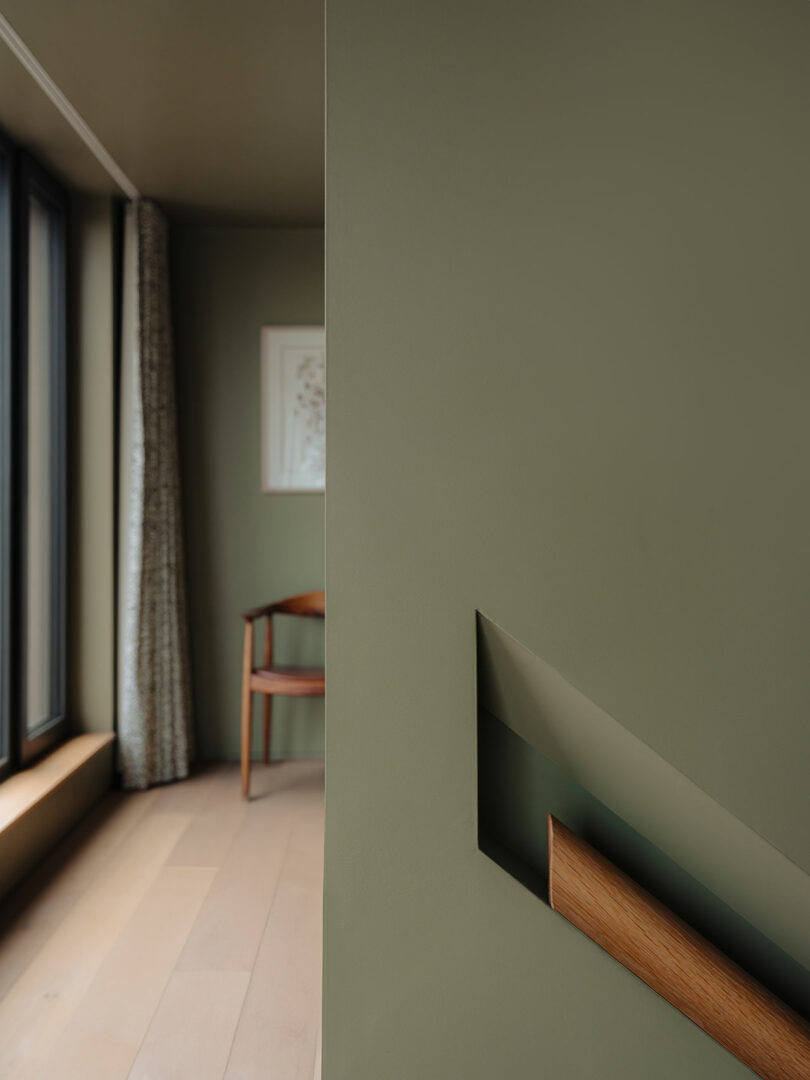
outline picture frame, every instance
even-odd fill
[[[266,326],[261,328],[261,486],[264,493],[316,493],[325,491],[325,435],[326,375],[325,330],[323,326]]]

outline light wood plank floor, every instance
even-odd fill
[[[138,794],[111,793],[4,905],[0,906],[0,1078],[14,1080],[320,1080],[321,923],[323,846],[323,763],[293,762],[253,769],[251,803],[241,800],[237,765],[210,766],[189,780]]]

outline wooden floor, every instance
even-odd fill
[[[253,801],[241,801],[238,766],[212,766],[188,781],[137,794],[112,793],[0,910],[0,1077],[9,1080],[319,1080],[323,823],[323,763],[297,762],[253,769]]]

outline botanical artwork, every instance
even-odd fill
[[[294,379],[298,388],[296,393],[295,416],[301,430],[302,445],[301,452],[301,469],[314,476],[323,476],[325,469],[325,357],[323,351],[315,352],[307,351],[303,358],[297,359]]]
[[[297,328],[265,327],[262,331],[262,487],[267,492],[323,491],[325,479],[325,335],[323,327]]]

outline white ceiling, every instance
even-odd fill
[[[313,225],[323,223],[324,115],[323,0],[71,0],[0,0],[0,11],[139,191],[161,201],[175,216],[248,223]],[[116,189],[8,48],[0,49],[0,124],[13,136],[28,143],[73,183],[92,191]]]

